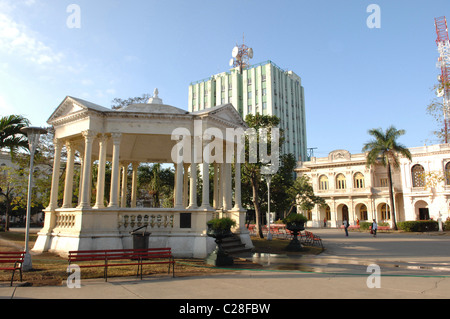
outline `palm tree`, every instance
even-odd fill
[[[399,165],[399,153],[410,160],[411,160],[411,153],[406,147],[398,143],[396,139],[405,134],[405,130],[397,130],[394,126],[391,126],[383,132],[383,129],[372,129],[367,132],[375,138],[363,146],[363,152],[369,151],[367,152],[366,159],[367,166],[380,164],[387,168],[388,172],[388,179],[390,203],[393,221],[393,229],[397,231],[396,217],[395,212],[393,192],[391,167],[396,169]]]
[[[20,129],[29,125],[29,120],[20,115],[8,115],[0,118],[0,149],[7,148],[10,150],[11,156],[15,155],[18,149],[28,150],[28,141],[26,137],[20,130]]]

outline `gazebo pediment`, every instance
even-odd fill
[[[101,106],[78,98],[70,97],[72,96],[67,96],[63,101],[56,109],[50,117],[47,122],[50,124],[52,124],[59,120],[69,118],[67,117],[79,115],[85,112],[90,110],[100,112],[110,111],[111,110]]]
[[[240,115],[237,111],[232,104],[225,104],[199,111],[194,112],[190,113],[201,118],[208,117],[208,119],[216,120],[229,127],[235,127],[239,126],[245,128],[247,127]]]

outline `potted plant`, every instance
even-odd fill
[[[307,221],[307,219],[304,215],[295,213],[293,213],[286,217],[283,221],[286,225],[286,229],[290,230],[293,234],[293,238],[290,242],[286,249],[290,251],[298,251],[302,250],[302,248],[301,244],[298,240],[298,233],[305,229],[304,225]]]
[[[233,258],[226,253],[223,249],[222,245],[222,241],[224,238],[232,236],[231,228],[235,226],[236,222],[230,218],[226,217],[222,218],[215,218],[207,222],[207,236],[215,238],[216,245],[216,250],[211,253],[206,259],[206,264],[211,264],[216,266],[231,265],[233,264]]]

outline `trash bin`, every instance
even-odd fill
[[[148,244],[149,240],[148,239],[151,233],[144,231],[146,230],[140,231],[139,232],[140,229],[145,228],[148,226],[143,226],[134,230],[130,233],[133,237],[133,249],[148,249]]]

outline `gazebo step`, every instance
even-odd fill
[[[233,236],[223,239],[222,244],[223,249],[230,255],[234,256],[239,254],[239,255],[253,252],[251,248],[246,248],[244,244],[241,241],[239,237],[233,234]]]

